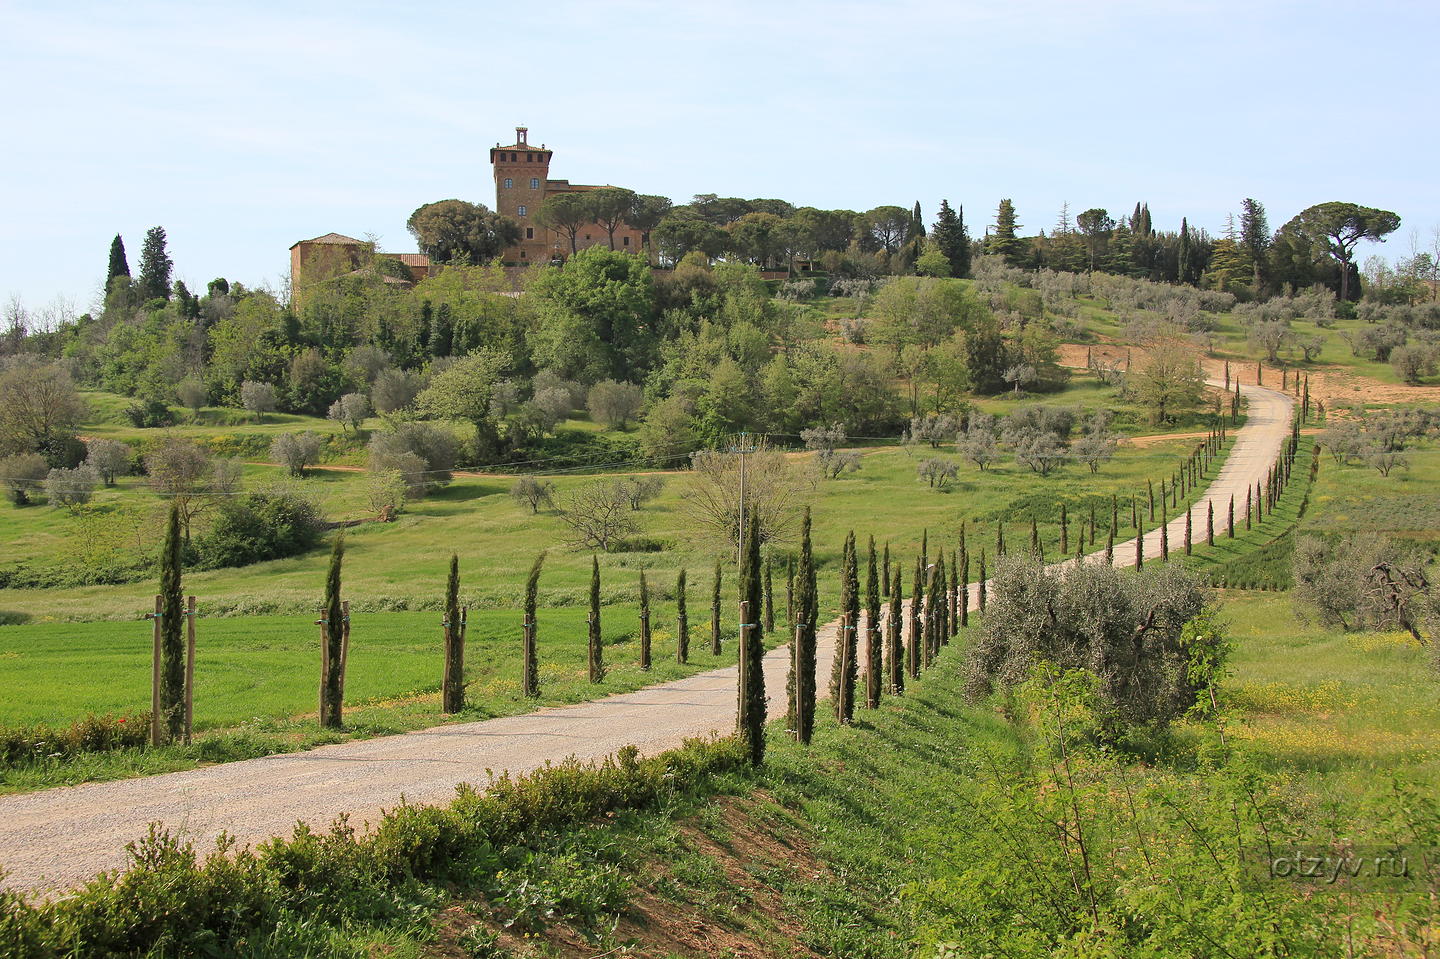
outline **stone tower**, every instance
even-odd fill
[[[553,241],[535,219],[546,195],[551,152],[542,145],[537,148],[528,144],[528,128],[516,127],[516,142],[509,146],[496,145],[490,152],[496,188],[496,211],[515,220],[521,227],[521,239],[518,245],[506,251],[504,260],[522,265],[549,262]]]

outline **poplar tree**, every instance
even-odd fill
[[[841,581],[841,596],[842,622],[838,631],[830,684],[830,691],[837,721],[843,725],[853,721],[857,669],[858,635],[860,623],[859,606],[858,560],[853,530],[845,540],[842,558]]]
[[[764,646],[759,613],[763,602],[758,518],[752,513],[743,535],[742,560],[739,576],[742,607],[740,612],[739,675],[737,686],[737,722],[741,738],[746,744],[752,765],[757,766],[764,762],[766,705],[763,664]]]
[[[678,573],[676,588],[677,620],[677,645],[676,654],[678,663],[683,664],[688,663],[689,628],[686,604],[686,570],[682,568]]]
[[[118,276],[130,277],[130,270],[122,237],[117,233],[114,237],[110,247],[105,286],[105,291],[107,295],[111,290],[114,279]]]
[[[166,741],[173,741],[184,734],[185,670],[185,645],[183,639],[184,609],[182,591],[182,537],[178,506],[172,502],[162,554],[160,585],[161,604],[160,619],[161,648],[160,719],[159,728]]]
[[[889,681],[889,692],[893,695],[901,695],[904,689],[904,651],[902,634],[903,601],[901,572],[897,565],[893,572],[889,598],[890,605],[886,622],[886,643],[885,666]]]
[[[600,585],[600,575],[597,556],[592,555],[592,574],[589,593],[590,609],[588,627],[588,660],[589,682],[600,683],[604,676],[603,650],[601,636]]]
[[[459,575],[458,556],[452,553],[447,581],[444,620],[444,671],[442,689],[442,712],[455,713],[464,709],[463,649],[464,637],[462,629],[459,602]]]
[[[640,572],[639,591],[640,651],[640,669],[645,670],[651,669],[651,641],[650,606],[648,586],[643,568]]]
[[[711,609],[711,649],[712,655],[720,655],[722,651],[720,627],[722,580],[722,565],[718,559],[715,565]]]
[[[343,535],[337,535],[334,542],[327,575],[322,621],[325,627],[326,657],[327,667],[322,678],[322,707],[321,724],[328,728],[341,728],[343,705],[343,611],[340,598],[344,543]]]
[[[810,744],[814,727],[816,679],[816,621],[818,617],[818,595],[811,539],[811,510],[806,506],[802,520],[801,547],[796,583],[794,646],[792,658],[792,685],[793,690],[796,738],[802,744]]]
[[[879,582],[879,569],[874,538],[869,537],[866,588],[865,634],[866,638],[866,708],[878,708],[882,690],[881,609]]]
[[[544,558],[543,552],[536,557],[527,578],[524,609],[525,627],[522,656],[522,691],[525,696],[534,698],[540,695],[538,678],[537,641],[538,626],[536,615],[538,583]]]

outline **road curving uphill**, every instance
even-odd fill
[[[289,832],[298,820],[322,829],[343,812],[354,822],[372,821],[403,798],[412,804],[448,801],[458,783],[484,784],[501,771],[520,773],[573,756],[596,760],[632,743],[649,755],[677,745],[686,738],[734,729],[737,669],[729,667],[581,704],[479,722],[447,725],[412,733],[136,779],[61,788],[0,798],[0,862],[6,887],[43,893],[60,891],[126,862],[125,844],[144,835],[149,823],[157,823],[203,850],[224,832],[246,845]],[[1222,516],[1232,495],[1243,501],[1246,490],[1264,482],[1289,432],[1294,400],[1277,391],[1242,385],[1249,412],[1221,471],[1192,508],[1203,524],[1207,502]],[[782,647],[765,656],[765,678],[771,719],[783,715],[788,653]],[[839,621],[826,626],[818,639],[819,676],[828,675]],[[1117,566],[1134,561],[1133,540],[1114,547]],[[1170,543],[1181,543],[1186,519],[1183,513],[1170,521]],[[1145,535],[1146,558],[1160,554],[1160,537],[1151,531]]]

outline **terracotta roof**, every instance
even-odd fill
[[[405,253],[391,254],[387,253],[380,255],[395,258],[407,266],[423,266],[427,267],[431,264],[427,255],[419,253]]]
[[[303,243],[314,243],[332,245],[363,245],[363,241],[333,232],[308,240],[298,241],[292,245],[291,249]]]

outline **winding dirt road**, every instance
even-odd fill
[[[543,709],[531,714],[435,728],[401,735],[136,779],[61,788],[0,798],[0,859],[6,886],[45,894],[65,889],[126,862],[125,843],[145,835],[148,823],[158,822],[204,851],[222,831],[245,845],[288,832],[298,820],[323,829],[342,811],[359,825],[399,802],[436,803],[449,799],[460,782],[482,785],[504,769],[518,774],[567,757],[600,758],[632,743],[649,755],[677,745],[685,738],[734,729],[737,668],[730,667],[578,705]],[[1207,501],[1223,516],[1231,494],[1243,503],[1245,490],[1263,482],[1288,433],[1293,400],[1277,391],[1243,385],[1249,414],[1220,473],[1194,508],[1202,530]],[[783,714],[788,652],[782,647],[765,656],[765,674],[771,719]],[[819,638],[819,676],[827,676],[839,621],[826,627]],[[1133,563],[1133,540],[1115,546],[1116,565]],[[1185,519],[1183,513],[1170,522],[1170,543],[1181,544]],[[1146,534],[1145,556],[1159,556],[1161,539],[1154,530]]]

